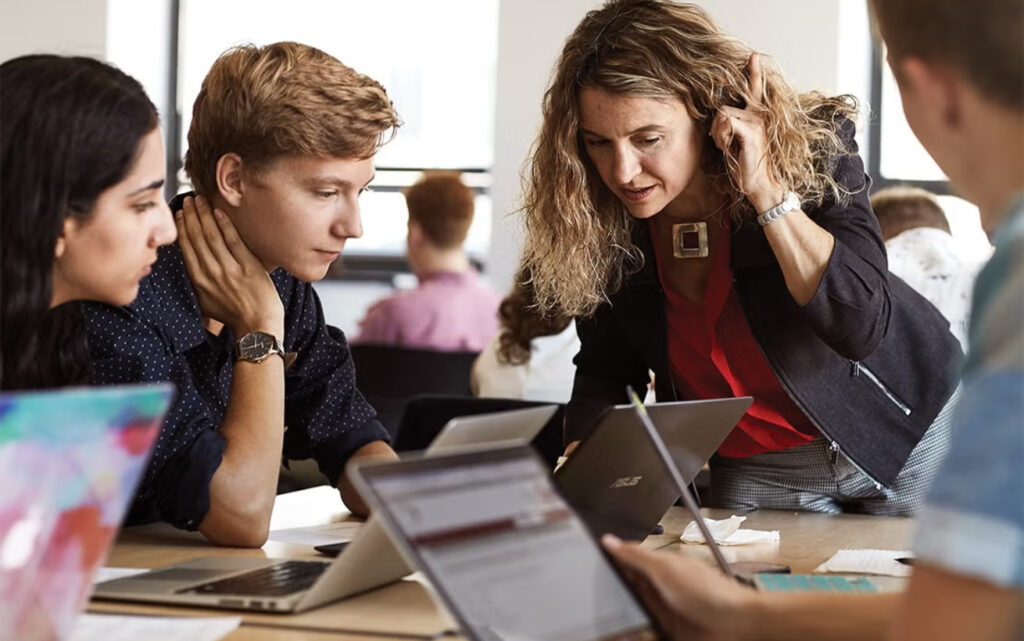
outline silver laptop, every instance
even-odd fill
[[[376,518],[371,517],[334,561],[310,560],[306,561],[244,557],[206,557],[156,569],[146,573],[98,584],[93,598],[126,601],[170,603],[273,612],[300,612],[397,581],[413,571],[396,549]],[[534,408],[452,419],[430,445],[427,454],[464,448],[481,447],[485,444],[526,444],[533,440],[557,409],[557,405],[543,405]]]
[[[679,497],[676,485],[636,416],[634,408],[629,404],[613,407],[601,417],[595,427],[555,475],[555,483],[569,502],[596,534],[611,533],[625,540],[641,540],[651,532],[665,513]],[[674,463],[687,483],[691,482],[743,415],[752,402],[752,397],[661,403],[649,406],[648,410],[657,422]]]
[[[788,567],[785,572],[756,573],[748,575],[742,573],[742,564],[731,565],[727,562],[718,545],[706,526],[695,500],[690,492],[687,481],[678,467],[663,435],[664,430],[661,425],[656,426],[654,419],[631,388],[626,388],[632,402],[631,407],[638,417],[648,437],[681,497],[686,508],[698,526],[720,570],[729,577],[762,590],[789,592],[823,591],[828,592],[855,592],[868,593],[902,591],[906,586],[906,579],[897,577],[871,577],[852,575],[788,574]]]
[[[519,640],[621,641],[663,639],[647,612],[597,545],[596,539],[554,487],[548,469],[529,447],[481,450],[395,462],[356,464],[350,470],[351,478],[413,564],[423,572],[460,626],[462,635],[474,641]]]

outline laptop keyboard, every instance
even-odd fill
[[[842,576],[814,575],[760,574],[758,578],[762,589],[766,591],[792,592],[796,591],[839,592],[876,592],[877,588],[870,580],[864,577],[851,578]]]
[[[282,596],[307,589],[313,585],[330,564],[317,561],[285,561],[270,566],[227,578],[177,591],[180,593],[191,593],[207,595],[227,594],[261,596]]]

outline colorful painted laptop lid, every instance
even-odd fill
[[[167,384],[118,387],[81,388],[0,395],[0,639],[43,640],[67,638],[90,593],[94,573],[102,564],[131,501],[172,397],[173,387]]]

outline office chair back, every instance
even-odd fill
[[[449,352],[388,346],[359,344],[350,346],[356,370],[356,386],[377,412],[380,420],[392,435],[396,434],[399,422],[407,404],[413,397],[424,394],[440,394],[452,396],[470,396],[470,374],[477,352]]]

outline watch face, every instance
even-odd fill
[[[239,350],[241,358],[250,359],[257,359],[265,357],[273,351],[275,342],[274,337],[263,332],[250,332],[241,338],[239,342]]]

